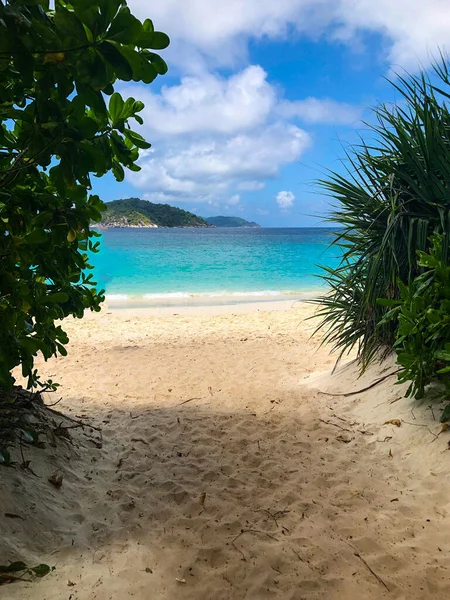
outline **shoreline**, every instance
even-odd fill
[[[148,305],[136,303],[129,303],[128,305],[112,306],[107,302],[104,309],[105,314],[111,314],[118,317],[173,316],[181,315],[184,316],[204,316],[204,317],[230,314],[237,315],[243,315],[261,312],[282,311],[289,311],[297,305],[306,303],[309,299],[280,299],[274,300],[267,299],[267,300],[227,303],[226,302],[214,304],[211,303],[193,304]]]
[[[180,310],[185,314],[210,314],[219,312],[250,312],[260,310],[272,310],[287,309],[298,303],[303,303],[318,297],[324,291],[317,288],[289,294],[275,291],[238,293],[184,293],[150,294],[139,296],[133,296],[126,294],[106,294],[105,307],[110,311],[114,312],[157,311],[170,312],[175,309]]]

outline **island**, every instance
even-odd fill
[[[217,227],[236,228],[260,228],[260,225],[255,222],[251,222],[239,217],[225,216],[218,216],[214,217],[208,217],[204,220],[211,226]]]
[[[213,227],[206,220],[190,212],[165,204],[159,204],[137,198],[129,198],[116,200],[106,203],[107,208],[103,214],[101,220],[98,224],[98,228],[147,228],[162,227],[175,228],[179,227],[184,228],[192,227],[199,228],[204,228]]]

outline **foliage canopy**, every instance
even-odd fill
[[[102,291],[96,291],[89,269],[88,253],[98,250],[97,232],[90,230],[90,222],[100,220],[104,206],[98,196],[90,193],[92,176],[101,177],[111,170],[118,182],[124,179],[124,167],[136,171],[139,149],[151,146],[129,126],[131,119],[143,124],[139,113],[145,106],[132,98],[124,99],[113,89],[117,81],[140,81],[148,84],[167,71],[166,63],[154,50],[162,50],[170,44],[167,35],[154,30],[151,20],[140,21],[133,16],[123,0],[55,0],[53,9],[46,0],[0,0],[0,389],[10,390],[14,383],[11,370],[20,364],[30,387],[37,385],[40,380],[34,366],[34,356],[40,352],[46,359],[55,353],[66,354],[67,336],[57,321],[67,316],[82,317],[85,309],[98,310],[103,297]]]

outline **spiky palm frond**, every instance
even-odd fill
[[[401,95],[401,103],[394,106],[383,104],[375,107],[376,125],[368,125],[373,142],[362,141],[348,155],[347,174],[330,172],[326,179],[319,181],[321,188],[337,202],[328,220],[339,227],[335,242],[342,249],[342,261],[336,269],[326,268],[323,277],[329,288],[328,293],[314,301],[321,305],[319,312],[322,318],[321,328],[325,329],[325,340],[331,342],[335,350],[344,352],[356,346],[364,365],[368,363],[380,349],[391,346],[394,340],[396,326],[395,322],[379,325],[386,309],[377,303],[377,298],[398,298],[397,280],[408,282],[419,273],[417,250],[425,251],[428,247],[428,238],[434,233],[450,232],[450,113],[446,102],[450,97],[450,69],[447,60],[443,57],[434,67],[433,78],[426,74],[400,77],[392,84]]]

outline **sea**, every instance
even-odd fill
[[[286,298],[301,299],[313,297],[323,291],[319,265],[336,266],[339,261],[339,249],[331,244],[334,238],[333,230],[325,228],[188,228],[184,229],[162,228],[112,228],[101,231],[101,252],[92,256],[95,277],[99,287],[105,289],[108,304],[119,308],[138,305],[147,306],[170,306],[180,304],[215,304],[263,301]]]

